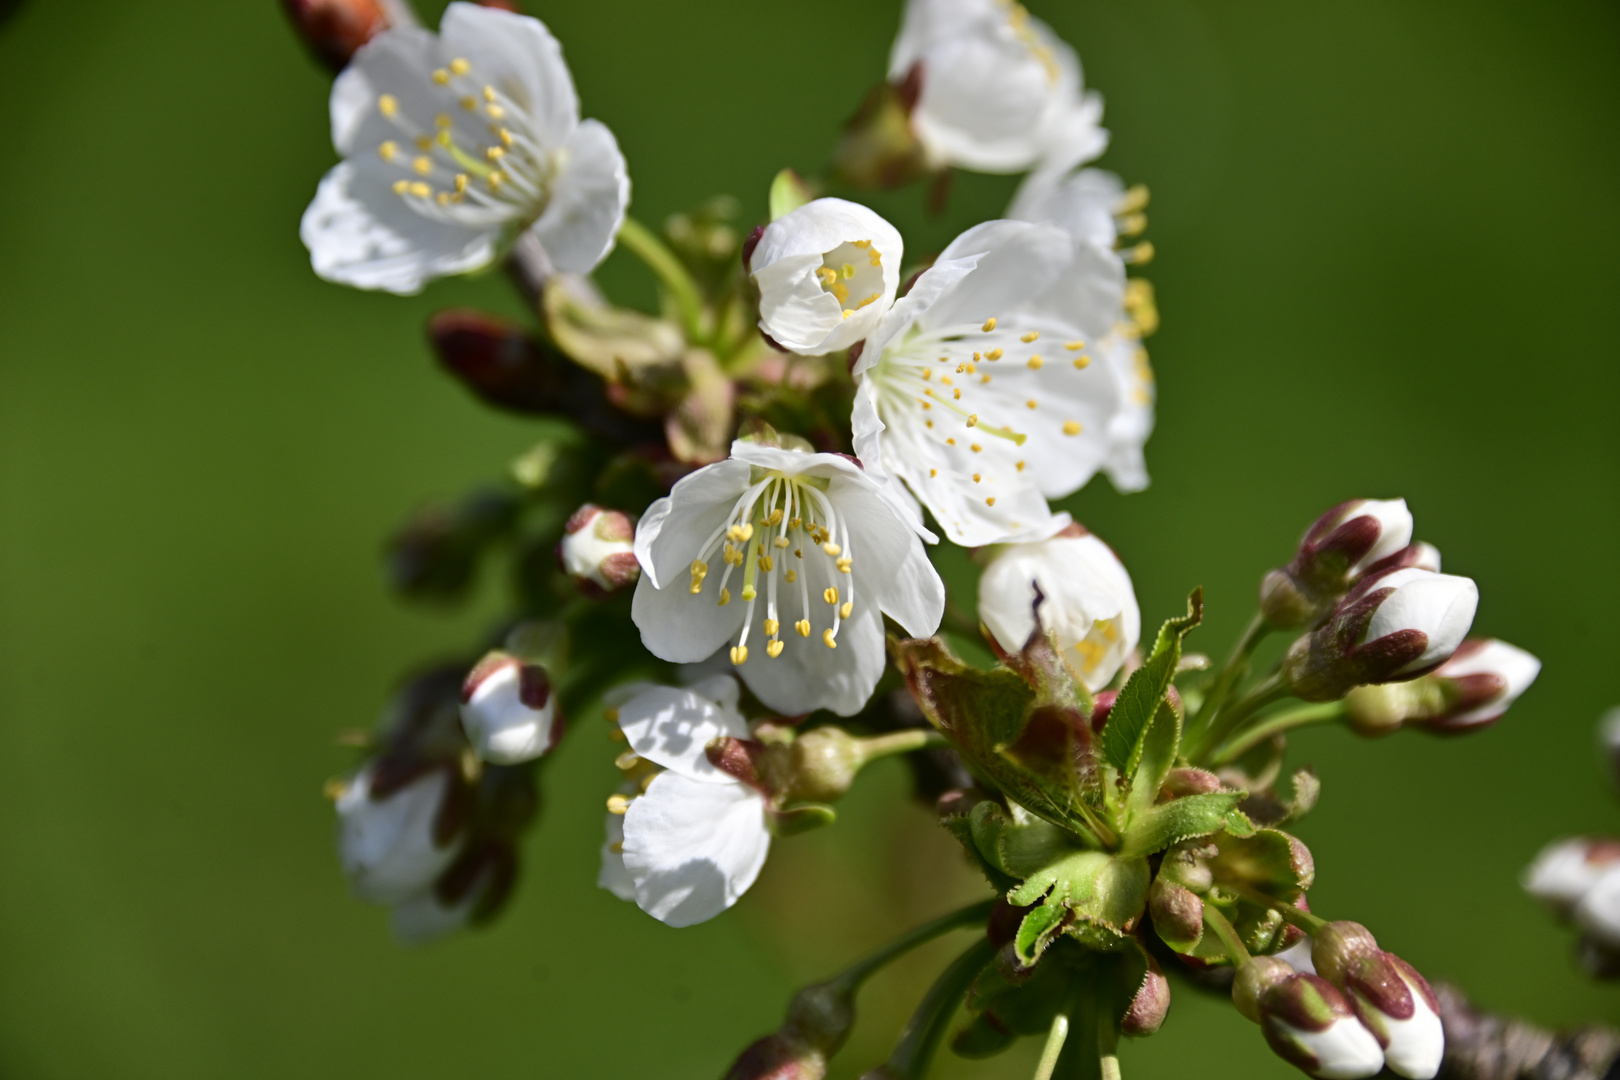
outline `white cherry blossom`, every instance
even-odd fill
[[[917,75],[921,89],[911,116],[913,129],[932,164],[996,173],[1019,172],[1036,166],[1063,170],[1100,155],[1107,146],[1108,134],[1100,125],[1103,104],[1096,94],[1083,92],[1080,64],[1074,50],[1020,4],[1006,0],[909,0],[890,56],[889,76],[896,83]]]
[[[1045,598],[1040,611],[1043,628],[1054,635],[1061,655],[1091,691],[1106,688],[1140,638],[1141,616],[1130,578],[1121,561],[1103,541],[1074,524],[1055,537],[1042,541],[997,547],[979,582],[978,616],[1005,652],[1017,652],[1035,629],[1034,601],[1037,587]]]
[[[770,708],[795,715],[823,707],[850,716],[866,704],[886,663],[882,615],[888,614],[915,637],[933,634],[943,613],[944,585],[924,554],[919,535],[933,539],[888,490],[889,484],[842,455],[813,453],[740,441],[733,444],[731,457],[683,478],[639,520],[635,548],[643,569],[631,610],[645,646],[657,657],[682,664],[705,660],[723,646],[748,687]]]
[[[832,197],[815,200],[771,222],[748,257],[747,267],[760,292],[760,329],[783,348],[806,355],[818,355],[849,347],[870,333],[895,299],[904,244],[897,230],[878,214],[861,205]]]
[[[373,768],[368,765],[345,786],[335,805],[339,820],[339,851],[343,868],[357,897],[374,903],[397,904],[427,889],[458,855],[464,839],[459,833],[442,844],[435,829],[451,780],[442,768],[431,771],[380,798],[372,796]]]
[[[886,314],[866,343],[853,370],[859,385],[852,418],[855,450],[865,464],[904,481],[956,544],[971,545],[1049,537],[1068,524],[1067,515],[1051,513],[1046,499],[1067,496],[1082,486],[1108,461],[1113,450],[1111,427],[1121,408],[1121,385],[1106,365],[1095,362],[1090,347],[1113,329],[1123,300],[1124,270],[1114,253],[1073,241],[1058,227],[1005,220],[985,223],[959,236]]]
[[[333,86],[331,109],[334,145],[345,160],[325,175],[300,229],[317,275],[339,283],[409,295],[433,278],[475,270],[488,264],[525,229],[539,241],[555,270],[587,273],[610,251],[628,204],[629,186],[624,160],[611,132],[596,120],[581,121],[573,82],[557,42],[539,20],[459,1],[446,8],[439,35],[411,25],[388,29],[359,50]]]

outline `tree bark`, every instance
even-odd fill
[[[1588,1025],[1565,1032],[1551,1032],[1516,1018],[1498,1016],[1478,1011],[1458,988],[1442,983],[1434,985],[1446,1038],[1444,1061],[1436,1080],[1620,1080],[1620,1032],[1598,1025]]]

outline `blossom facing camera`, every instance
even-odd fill
[[[1599,881],[1620,872],[1620,841],[1604,838],[1574,838],[1555,842],[1544,847],[1522,876],[1521,885],[1530,894],[1564,916],[1571,915],[1576,906]]]
[[[889,76],[891,83],[921,82],[910,121],[931,165],[994,173],[1020,172],[1038,165],[1061,171],[1100,155],[1107,145],[1107,133],[1100,126],[1103,105],[1098,95],[1083,93],[1080,62],[1072,49],[1020,4],[997,0],[909,0],[890,57]]]
[[[606,510],[593,504],[585,504],[569,518],[557,547],[559,565],[584,595],[600,598],[633,584],[640,578],[640,566],[634,553],[635,522],[624,512]]]
[[[300,37],[313,54],[334,72],[341,70],[360,47],[388,27],[387,15],[378,0],[283,0],[283,6]]]
[[[454,861],[464,840],[451,790],[456,781],[452,768],[430,768],[401,782],[384,764],[372,761],[347,783],[334,804],[339,820],[339,851],[343,869],[357,898],[374,903],[397,904],[423,891]]]
[[[1261,610],[1273,625],[1283,629],[1310,626],[1333,607],[1334,602],[1367,571],[1411,546],[1413,519],[1404,499],[1386,500],[1357,499],[1342,503],[1326,512],[1310,527],[1289,564],[1268,574],[1261,585]],[[1420,565],[1428,552],[1434,552],[1434,570],[1438,571],[1438,553],[1426,544],[1410,553],[1413,561],[1399,565]]]
[[[778,218],[765,228],[746,260],[746,267],[759,290],[760,330],[784,349],[806,355],[818,355],[847,348],[869,335],[893,303],[899,287],[903,242],[896,228],[865,206],[833,198],[822,198],[806,204]]]
[[[1385,1056],[1376,1037],[1361,1023],[1352,1004],[1335,986],[1317,975],[1293,974],[1268,987],[1259,995],[1256,1006],[1267,1042],[1278,1055],[1313,1076],[1329,1080],[1352,1080],[1374,1076],[1384,1068]]]
[[[1471,579],[1411,567],[1387,571],[1367,577],[1348,594],[1323,627],[1297,640],[1284,658],[1283,675],[1291,691],[1307,701],[1339,700],[1356,685],[1412,679],[1437,668],[1462,645],[1477,609],[1478,589]]]
[[[345,159],[324,177],[300,227],[317,275],[337,283],[404,294],[417,293],[430,279],[482,269],[524,231],[538,240],[554,270],[586,274],[610,252],[630,197],[625,163],[611,131],[595,120],[581,120],[573,82],[557,42],[539,20],[459,1],[446,8],[439,35],[413,26],[387,29],[358,51],[333,85],[331,108],[334,146]]]
[[[825,707],[848,717],[865,706],[886,664],[883,615],[889,615],[914,636],[932,635],[944,611],[944,585],[924,553],[919,535],[933,539],[887,489],[887,484],[845,457],[737,441],[729,458],[681,478],[668,496],[653,503],[638,525],[634,548],[643,570],[631,613],[649,652],[676,664],[704,661],[725,645],[733,665],[754,694],[771,709],[794,716]]]
[[[462,688],[460,710],[462,726],[479,759],[496,764],[514,764],[538,758],[553,749],[562,736],[564,726],[546,669],[536,664],[526,663],[507,653],[495,650],[482,659],[468,674]]]
[[[1018,653],[1036,627],[1036,593],[1044,597],[1039,613],[1042,627],[1053,636],[1060,654],[1091,691],[1098,691],[1109,684],[1140,639],[1141,616],[1128,572],[1109,546],[1080,526],[1071,525],[1050,540],[997,547],[978,584],[978,615],[1003,653]]]
[[[1121,413],[1121,386],[1107,365],[1094,362],[1088,349],[1113,329],[1123,301],[1124,268],[1110,252],[1075,243],[1060,228],[1017,221],[992,221],[958,236],[883,318],[852,368],[858,390],[852,415],[854,448],[864,464],[901,480],[932,513],[951,541],[967,546],[1046,539],[1069,523],[1066,515],[1052,513],[1046,501],[1075,492],[1109,462],[1114,440],[1111,424]]]
[[[763,790],[713,763],[707,749],[718,740],[748,740],[748,724],[737,710],[738,686],[730,675],[719,675],[687,688],[647,687],[618,708],[618,721],[634,754],[659,769],[642,794],[610,803],[610,809],[623,808],[621,858],[639,907],[670,926],[682,927],[708,920],[733,905],[755,880],[770,849],[770,833],[766,822],[767,800]]]

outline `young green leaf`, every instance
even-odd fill
[[[1167,699],[1161,703],[1138,745],[1140,749],[1131,778],[1125,805],[1126,828],[1153,808],[1165,779],[1174,765],[1180,744],[1182,718]]]
[[[1141,753],[1141,740],[1152,718],[1165,698],[1180,660],[1182,638],[1202,621],[1203,596],[1201,587],[1194,590],[1189,598],[1187,615],[1181,618],[1168,620],[1160,630],[1153,649],[1146,662],[1129,677],[1109,713],[1101,739],[1104,760],[1115,767],[1122,775],[1130,776]]]

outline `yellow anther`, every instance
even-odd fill
[[[378,151],[380,158],[386,162],[391,161],[398,154],[398,144],[391,140],[383,142],[379,147]]]
[[[791,543],[786,536],[777,536],[773,541],[774,546],[779,550],[783,550],[789,547]]]
[[[1080,435],[1083,426],[1078,422],[1073,420],[1069,420],[1064,422],[1062,430],[1065,435],[1072,436]]]
[[[966,422],[966,426],[971,428],[977,425],[978,418],[976,414],[970,414]]]
[[[1089,357],[1083,355],[1075,358],[1073,362],[1074,368],[1082,370],[1089,366],[1091,361]]]
[[[609,845],[610,850],[615,854],[623,855],[624,845],[622,841],[615,841]]]
[[[919,399],[920,403],[925,411],[930,410],[932,407],[931,403]]]
[[[823,594],[825,602],[831,605],[837,604],[839,595],[837,587],[828,587]]]
[[[1027,366],[1033,370],[1038,370],[1042,367],[1044,362],[1041,356],[1037,354],[1031,356],[1027,362]]]
[[[1152,261],[1155,254],[1155,249],[1152,241],[1143,241],[1134,247],[1125,249],[1120,252],[1121,257],[1127,264],[1136,265],[1144,265]]]
[[[1126,214],[1142,210],[1148,205],[1150,198],[1149,188],[1142,184],[1135,184],[1128,189],[1115,208],[1115,213]]]
[[[505,177],[503,173],[496,171],[489,174],[486,180],[491,192],[496,192],[505,181]]]
[[[611,741],[618,742],[628,742],[627,737],[623,731],[617,727],[608,729],[607,736]]]
[[[460,106],[466,111],[470,112],[476,110],[478,106],[477,99],[471,96],[463,96],[459,101]]]
[[[761,555],[758,560],[758,567],[763,572],[770,573],[774,568],[774,562],[771,556],[767,555]]]
[[[486,85],[482,91],[483,96],[488,103],[495,103],[497,95],[492,86]]]
[[[982,375],[980,380],[982,384],[987,384],[992,381],[992,377],[988,374]]]
[[[658,773],[649,771],[637,781],[637,785],[641,793],[645,793],[650,787],[652,783],[657,777]]]
[[[450,75],[448,71],[444,69],[435,69],[431,74],[431,78],[434,83],[441,86],[447,85],[450,80]]]
[[[746,646],[734,646],[729,649],[730,661],[735,666],[739,666],[746,662],[748,655],[748,650]]]
[[[972,474],[972,479],[974,483],[980,483],[982,478],[981,474],[977,473]]]
[[[618,708],[607,708],[603,710],[603,719],[610,723],[617,723],[620,715]]]
[[[412,166],[413,170],[419,174],[425,176],[430,174],[433,169],[433,163],[429,157],[421,156],[414,159]]]
[[[980,353],[974,352],[972,356],[972,359],[975,363],[979,362],[982,358]],[[948,359],[943,357],[940,359],[943,361]]]
[[[985,501],[987,506],[993,507],[995,503],[996,499],[992,496],[993,497],[987,497]]]
[[[1031,331],[1021,336],[1020,340],[1024,343],[1032,343],[1038,339],[1040,335],[1038,331]]]
[[[977,443],[970,444],[970,450],[975,453],[982,452],[983,446]]]
[[[961,391],[958,387],[958,389],[953,390],[953,400],[959,400],[961,397]]]
[[[986,333],[992,332],[995,328],[997,324],[997,320],[995,317],[991,317],[982,325],[982,331]]]
[[[1025,461],[1018,461],[1016,464],[1016,471],[1021,472],[1025,469]]]
[[[410,186],[408,181],[402,179],[395,182],[392,186],[393,191],[399,195],[404,195],[408,193]]]
[[[775,508],[764,522],[770,526],[776,526],[782,521],[783,513],[780,508]]]
[[[435,141],[433,137],[422,135],[416,137],[413,141],[418,150],[424,152],[430,151]],[[447,133],[441,133],[441,138],[448,138]]]
[[[323,786],[323,796],[329,800],[336,801],[344,795],[349,786],[348,782],[340,778],[331,778]]]
[[[498,160],[505,155],[505,151],[503,147],[493,146],[486,149],[486,156],[493,161]]]
[[[436,127],[442,129],[449,129],[452,125],[452,119],[448,114],[440,113],[435,118],[434,122]]]
[[[794,584],[797,580],[797,576],[796,571],[789,567],[785,572],[785,581],[789,584]]]
[[[953,436],[946,439],[946,444],[952,446],[956,446],[956,441]]]
[[[1085,342],[1081,340],[1069,341],[1064,346],[1066,350],[1075,352],[1083,350],[1086,346]]]
[[[441,206],[445,206],[449,205],[452,199],[451,193],[441,191],[434,197],[437,204]]]
[[[832,629],[829,628],[824,631],[822,639],[824,643],[828,648],[833,649],[837,647],[835,636]]]
[[[632,799],[621,793],[616,793],[609,796],[606,802],[606,807],[609,813],[618,816],[625,815]]]
[[[845,556],[838,559],[835,564],[841,573],[851,573],[852,565],[852,560],[850,556]]]
[[[837,557],[841,552],[841,546],[835,543],[829,541],[823,545],[823,549],[827,555]]]
[[[769,637],[775,637],[779,632],[779,624],[778,620],[768,618],[763,621],[763,627],[765,635]]]
[[[452,73],[457,76],[465,76],[470,70],[470,64],[465,58],[453,58],[448,67]]]
[[[457,194],[463,194],[466,190],[469,179],[466,174],[457,174],[454,179],[454,184]]]
[[[766,650],[767,656],[774,659],[780,656],[785,647],[785,643],[779,639],[767,643]]]
[[[806,619],[801,619],[794,624],[797,632],[803,637],[809,638],[811,631],[811,623]]]
[[[928,429],[932,429],[934,426],[934,422],[930,419],[925,421],[925,425]]]
[[[856,307],[863,308],[881,299],[881,292],[874,292],[861,301]]]
[[[853,279],[856,272],[855,267],[849,263],[844,263],[840,268],[839,272],[844,279]]]
[[[948,375],[942,375],[940,381],[945,384],[951,385],[953,381]],[[957,370],[960,372],[964,369],[960,365]]]
[[[635,768],[642,760],[634,750],[626,750],[617,756],[614,762],[615,767],[622,771],[628,771]]]
[[[505,111],[501,106],[492,104],[487,106],[486,112],[489,117],[494,120],[498,120],[504,117]]]
[[[931,479],[937,477],[938,468],[931,468],[929,474]]]
[[[846,308],[842,310],[842,318],[846,319],[850,317],[854,314],[854,310]]]
[[[508,148],[512,147],[514,139],[511,132],[507,129],[503,127],[497,133],[498,136],[504,147]]]
[[[731,596],[728,589],[722,588],[718,600],[717,606],[722,607],[727,606],[731,600]]]
[[[410,189],[410,193],[414,196],[421,198],[427,198],[432,194],[432,190],[429,184],[418,181],[411,184]]]
[[[398,102],[396,97],[390,94],[383,94],[379,96],[377,104],[379,111],[384,117],[391,118],[396,115],[398,108]]]
[[[1026,403],[1027,409],[1033,410],[1037,408],[1037,401],[1034,399],[1028,399]]]
[[[999,347],[991,350],[985,355],[985,359],[989,361],[997,361],[1003,357],[1003,351]]]
[[[840,613],[841,617],[846,619],[851,616],[853,609],[853,601],[847,601],[840,607]]]
[[[1117,229],[1120,236],[1133,236],[1141,233],[1147,228],[1148,220],[1145,214],[1135,213],[1122,216],[1117,221]]]
[[[803,559],[803,555],[802,548],[800,549],[795,549],[794,554],[795,558]]]

